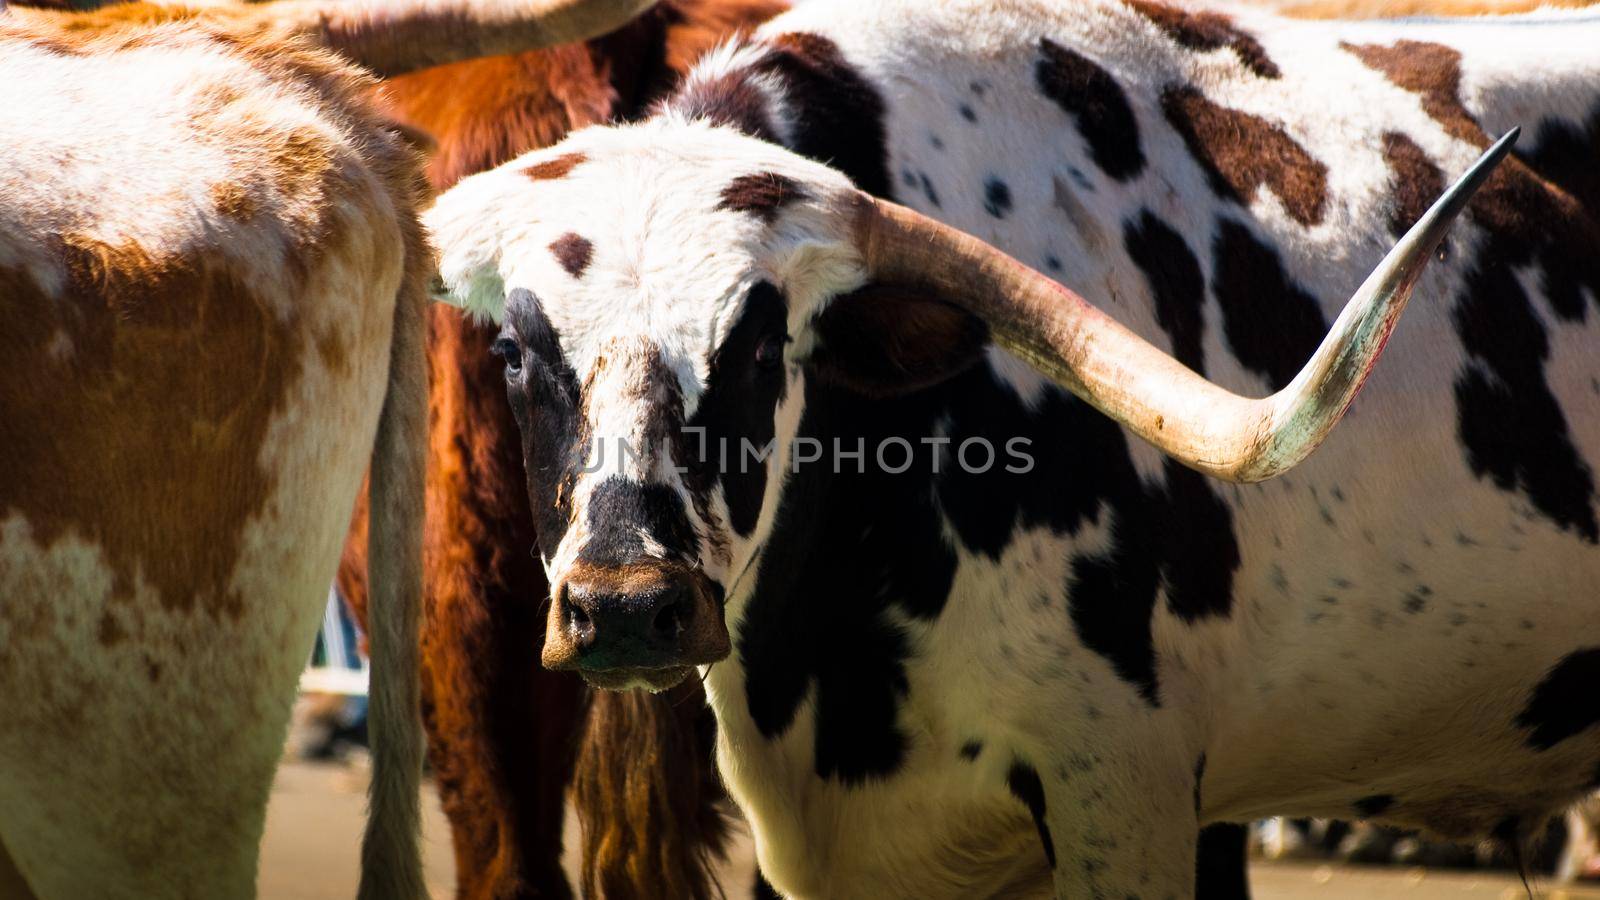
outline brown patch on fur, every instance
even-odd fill
[[[582,760],[571,790],[584,836],[580,888],[585,897],[629,897],[650,900],[708,896],[705,889],[712,883],[711,858],[722,853],[728,840],[729,823],[717,804],[706,799],[721,798],[721,787],[710,763],[716,727],[698,680],[693,679],[661,694],[601,692],[594,694],[578,754]],[[659,872],[659,880],[647,883],[633,875],[640,870]],[[675,817],[680,811],[692,811],[692,816]],[[656,824],[668,821],[672,826],[663,830]]]
[[[239,222],[246,222],[256,214],[259,205],[244,185],[232,180],[224,180],[213,185],[210,193],[211,199],[218,213]]]
[[[1385,160],[1394,174],[1392,190],[1394,206],[1389,221],[1390,230],[1397,237],[1403,235],[1422,215],[1442,192],[1444,187],[1443,173],[1414,141],[1400,132],[1388,132],[1383,135]]]
[[[339,151],[320,130],[306,127],[289,133],[277,142],[268,165],[273,186],[287,197],[323,199],[329,186],[325,183],[337,164]]]
[[[580,560],[572,565],[567,574],[567,581],[581,583],[602,593],[630,594],[639,593],[655,587],[674,575],[692,576],[695,570],[685,565],[660,562],[644,562],[613,566],[599,566]]]
[[[114,646],[127,638],[127,632],[109,609],[102,614],[97,631],[97,640],[103,646],[109,647]]]
[[[20,511],[44,546],[71,534],[100,548],[114,574],[114,593],[126,599],[141,580],[157,591],[164,607],[239,612],[244,599],[229,585],[245,530],[275,488],[275,477],[257,462],[270,420],[284,408],[288,390],[298,379],[303,334],[251,285],[214,259],[157,257],[130,239],[112,245],[81,232],[67,232],[60,237],[60,258],[70,278],[63,298],[46,297],[22,274],[0,275],[0,315],[10,324],[0,349],[0,407],[0,445],[7,447],[8,490],[0,491],[0,511]],[[48,348],[57,333],[66,335],[74,350],[71,367],[55,364]],[[41,372],[51,372],[52,390],[44,393],[27,386]],[[103,493],[114,486],[115,503]]]
[[[1466,109],[1459,97],[1461,53],[1453,48],[1433,43],[1403,40],[1389,46],[1341,43],[1341,48],[1354,55],[1370,68],[1382,73],[1399,88],[1420,95],[1425,112],[1442,125],[1449,134],[1459,139],[1487,146],[1487,138],[1476,120]]]
[[[1598,105],[1584,123],[1548,119],[1542,122],[1532,145],[1516,152],[1497,168],[1471,203],[1475,220],[1501,238],[1523,243],[1534,242],[1535,235],[1547,233],[1559,244],[1563,236],[1592,233],[1600,210],[1600,178],[1595,177],[1593,161],[1600,148],[1600,109]],[[1460,52],[1441,45],[1402,40],[1391,46],[1341,44],[1345,49],[1407,91],[1421,95],[1423,108],[1453,136],[1482,148],[1492,140],[1460,99]],[[1585,258],[1591,255],[1574,245],[1571,258]]]
[[[1503,490],[1523,493],[1541,514],[1592,543],[1600,538],[1593,500],[1594,474],[1571,440],[1569,426],[1548,381],[1549,335],[1534,306],[1539,301],[1560,320],[1583,322],[1593,297],[1600,297],[1600,181],[1592,174],[1600,139],[1599,108],[1580,124],[1554,117],[1541,120],[1533,145],[1508,157],[1485,182],[1469,205],[1468,219],[1487,233],[1464,268],[1466,280],[1450,316],[1469,358],[1455,382],[1458,434],[1472,472]],[[1421,95],[1423,108],[1453,136],[1481,148],[1490,140],[1459,98],[1459,54],[1447,48],[1401,42],[1393,47],[1346,47],[1402,87]],[[1525,289],[1517,271],[1537,266],[1539,293]]]
[[[1470,203],[1471,220],[1490,233],[1494,245],[1482,255],[1507,263],[1539,263],[1544,269],[1544,289],[1555,312],[1564,318],[1581,320],[1585,310],[1584,289],[1600,298],[1600,263],[1593,250],[1600,245],[1600,179],[1593,174],[1596,154],[1600,152],[1600,106],[1584,123],[1544,120],[1532,145],[1513,153],[1491,175]],[[1490,138],[1459,98],[1460,52],[1442,45],[1401,41],[1389,47],[1343,44],[1344,48],[1406,90],[1421,95],[1423,108],[1452,135],[1481,148],[1489,146]]]
[[[181,4],[156,4],[140,2],[107,3],[93,9],[74,11],[70,19],[63,23],[62,27],[70,31],[90,31],[122,29],[131,25],[141,26],[193,19],[203,14],[202,7],[187,7]]]
[[[1229,17],[1212,11],[1202,10],[1189,11],[1151,0],[1125,0],[1129,6],[1150,20],[1179,45],[1196,51],[1207,52],[1227,47],[1231,49],[1247,69],[1264,78],[1275,79],[1281,77],[1281,72],[1254,36],[1237,28]]]
[[[1593,162],[1600,150],[1600,106],[1583,123],[1569,123],[1559,120],[1544,120],[1531,146],[1516,152],[1498,167],[1472,201],[1473,218],[1501,241],[1515,245],[1513,256],[1526,256],[1532,244],[1548,244],[1562,248],[1546,255],[1545,265],[1564,270],[1588,270],[1580,261],[1593,258],[1586,248],[1597,245],[1596,217],[1600,217],[1600,178],[1595,177]],[[1341,44],[1345,49],[1407,91],[1421,95],[1424,110],[1456,138],[1484,148],[1492,140],[1460,99],[1460,52],[1446,46],[1402,40],[1391,46]],[[1386,158],[1391,158],[1391,140],[1410,141],[1399,135],[1386,135]],[[1422,155],[1411,143],[1414,157]]]
[[[199,8],[139,2],[107,4],[93,9],[79,10],[66,3],[56,8],[68,14],[58,20],[56,27],[69,34],[106,34],[131,31],[137,28],[196,18],[200,13]],[[50,8],[47,4],[30,4],[42,8]]]
[[[1206,173],[1216,195],[1247,206],[1264,185],[1276,195],[1292,218],[1304,225],[1316,225],[1322,218],[1327,198],[1327,168],[1290,137],[1282,127],[1253,114],[1220,106],[1205,98],[1197,88],[1177,85],[1164,90],[1161,101],[1167,119],[1183,138],[1191,154]]]
[[[540,162],[528,168],[525,172],[529,178],[535,180],[549,180],[563,178],[574,168],[587,160],[587,156],[579,151],[560,155],[552,159]]]
[[[503,365],[488,352],[495,331],[467,322],[457,310],[437,306],[430,311],[430,445],[428,464],[423,645],[424,721],[443,808],[451,823],[460,898],[475,900],[522,895],[562,898],[572,896],[560,863],[565,794],[582,722],[582,681],[540,667],[547,585],[531,549],[535,543],[518,434],[503,388]],[[672,86],[694,60],[734,30],[753,27],[784,8],[771,0],[666,0],[622,30],[592,43],[438,67],[385,82],[383,99],[392,115],[435,136],[440,147],[428,164],[429,179],[439,188],[558,140],[570,130],[621,116],[638,115]],[[618,886],[610,897],[650,897],[666,886],[688,885],[672,896],[712,896],[709,854],[721,846],[699,825],[718,793],[708,748],[660,759],[649,779],[702,785],[703,791],[664,791],[629,815],[617,814],[630,797],[590,793],[576,799],[584,822],[585,876]],[[340,565],[340,585],[365,620],[365,492]],[[641,767],[627,757],[597,756],[586,740],[580,773],[598,767]],[[628,726],[613,717],[591,725],[590,733]],[[701,710],[704,704],[683,699],[674,710]],[[612,778],[602,790],[622,790],[625,782]]]
[[[769,225],[773,223],[784,205],[804,199],[806,195],[800,185],[788,177],[772,172],[762,172],[735,177],[722,191],[717,209],[753,214]]]
[[[248,176],[263,179],[296,207],[273,222],[290,247],[284,284],[264,285],[234,268],[220,248],[162,257],[130,235],[107,241],[88,230],[68,230],[57,236],[57,258],[68,278],[60,297],[46,299],[22,273],[1,274],[0,310],[12,326],[1,343],[0,376],[7,385],[26,383],[22,373],[52,371],[57,389],[48,395],[0,389],[0,441],[9,449],[17,489],[0,495],[0,509],[19,509],[43,544],[71,533],[100,547],[115,574],[113,592],[126,599],[140,580],[155,589],[167,608],[239,613],[243,600],[230,585],[244,530],[276,488],[276,477],[258,462],[269,426],[299,378],[308,336],[296,309],[303,291],[321,277],[325,259],[361,239],[383,206],[402,211],[397,225],[408,241],[407,274],[423,284],[428,259],[412,214],[420,195],[415,156],[379,133],[382,122],[362,105],[362,76],[317,55],[292,49],[270,55],[270,43],[258,43],[240,55],[298,86],[314,110],[354,133],[371,135],[358,159],[313,128],[286,133],[257,122],[237,129],[235,139],[263,149],[274,161]],[[365,179],[351,175],[357,165],[373,173],[391,194],[385,201],[374,198]],[[71,346],[72,366],[63,367],[49,348],[61,341]],[[62,459],[67,458],[92,477],[61,477]],[[250,41],[218,41],[237,50]],[[106,486],[114,485],[116,502],[107,502]],[[197,134],[212,124],[198,119]]]
[[[549,245],[549,248],[565,271],[574,278],[581,278],[592,258],[593,246],[591,242],[576,233],[569,232],[564,234]]]

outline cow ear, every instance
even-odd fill
[[[429,294],[432,301],[461,308],[477,323],[498,323],[504,320],[506,296],[504,282],[490,266],[462,266],[453,276],[447,271],[436,272],[429,283]],[[455,262],[447,257],[443,262]],[[441,271],[446,267],[441,263]]]
[[[989,340],[988,328],[979,318],[953,305],[899,284],[870,284],[852,293],[835,297],[815,323],[816,346],[807,363],[812,376],[872,397],[896,396],[934,385],[966,369],[980,358]]]

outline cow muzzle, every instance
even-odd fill
[[[553,670],[576,670],[593,686],[617,691],[640,686],[655,691],[671,688],[688,676],[694,666],[716,662],[730,654],[730,642],[723,617],[719,590],[702,574],[678,565],[649,563],[604,568],[579,564],[555,587],[542,657],[543,665]]]

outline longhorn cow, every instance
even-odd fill
[[[428,215],[449,299],[500,323],[507,392],[521,428],[538,540],[553,593],[543,659],[602,686],[666,688],[700,665],[719,726],[718,764],[754,829],[763,872],[790,895],[1002,895],[1052,886],[1060,897],[1189,894],[1198,825],[1278,814],[1367,817],[1462,838],[1491,833],[1514,842],[1599,780],[1600,532],[1590,461],[1600,446],[1592,304],[1600,302],[1593,166],[1600,120],[1590,46],[1600,32],[1582,13],[1459,23],[1299,23],[1256,13],[1183,10],[1151,2],[852,4],[809,3],[705,61],[656,117],[640,125],[592,130],[456,186]],[[1494,172],[1471,170],[1484,188],[1426,276],[1420,268],[1470,184],[1427,211],[1446,181],[1518,121],[1532,126],[1527,149]],[[1395,345],[1343,427],[1332,429],[1390,336]],[[1426,302],[1396,327],[1399,306],[1415,283]]]

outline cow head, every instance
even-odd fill
[[[582,131],[558,147],[464,182],[432,212],[432,230],[442,251],[442,273],[459,303],[502,324],[495,351],[506,359],[506,388],[523,433],[530,494],[553,597],[544,660],[554,667],[576,666],[595,683],[670,686],[694,664],[713,662],[730,652],[723,605],[752,562],[770,524],[798,421],[805,377],[859,377],[889,391],[973,359],[986,338],[981,322],[952,306],[935,312],[918,344],[877,347],[851,342],[838,353],[820,335],[838,327],[853,341],[881,332],[827,317],[830,300],[863,287],[866,274],[838,208],[856,194],[846,178],[824,167],[721,128],[656,122],[629,128]]]
[[[543,661],[553,668],[577,668],[597,686],[664,688],[730,652],[725,617],[735,619],[792,465],[806,379],[822,379],[883,396],[933,384],[977,359],[990,337],[1179,460],[1214,475],[1243,480],[1266,478],[1305,458],[1342,413],[1382,344],[1428,254],[1470,188],[1424,218],[1357,295],[1301,377],[1274,397],[1252,401],[1221,391],[1116,324],[1064,288],[964,234],[860,194],[843,175],[768,143],[723,128],[666,115],[640,125],[579,131],[561,144],[460,183],[425,217],[440,253],[444,298],[502,325],[494,351],[505,359],[507,393],[522,431],[531,500],[552,595]]]

